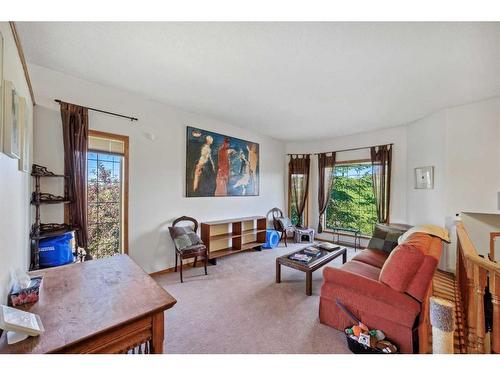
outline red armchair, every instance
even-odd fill
[[[415,233],[404,243],[395,248],[391,253],[380,250],[366,249],[340,268],[325,267],[323,272],[324,280],[321,290],[319,313],[320,322],[341,330],[353,324],[340,310],[336,304],[337,299],[370,328],[381,329],[399,348],[402,353],[415,353],[414,333],[422,322],[421,312],[425,309],[426,296],[429,292],[433,275],[441,253],[442,245],[440,239],[421,233]]]

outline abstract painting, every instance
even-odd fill
[[[188,126],[186,144],[186,197],[253,196],[259,195],[259,144],[252,142]]]

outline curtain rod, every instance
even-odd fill
[[[325,153],[340,152],[355,151],[356,150],[369,149],[372,147],[391,146],[395,145],[393,144],[395,143],[391,143],[387,144],[361,147],[346,149],[342,149],[342,150],[323,152]],[[293,155],[313,155],[309,153],[302,154],[300,153],[295,153],[291,154],[289,153],[287,154],[288,156]],[[314,153],[314,155],[318,155],[320,153]]]
[[[134,121],[138,121],[138,118],[124,115],[116,113],[98,109],[90,107],[80,106],[85,108],[87,108],[86,109],[94,111],[111,115],[119,117],[126,118],[133,122]],[[77,104],[65,102],[61,100],[57,99],[55,99],[55,102],[60,103],[65,103],[74,105],[78,105]]]

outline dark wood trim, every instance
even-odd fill
[[[122,141],[124,144],[124,151],[123,155],[124,161],[123,192],[123,250],[125,254],[128,254],[129,246],[129,179],[129,137],[127,136],[117,134],[94,130],[89,130],[89,136],[99,137],[107,139],[114,140]]]
[[[28,86],[33,106],[36,104],[35,99],[34,93],[31,82],[24,53],[21,44],[19,36],[17,32],[16,26],[14,21],[9,21],[10,26],[13,36],[18,52],[19,58],[20,58],[24,73],[25,78]]]
[[[150,273],[149,272],[149,276],[153,277],[175,272],[175,266],[172,266],[172,267]],[[187,265],[186,266],[195,264],[194,263],[194,259],[192,260],[188,260],[187,262],[183,262],[183,265]],[[197,267],[203,267],[203,263],[201,262],[199,262]]]

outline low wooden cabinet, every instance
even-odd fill
[[[266,241],[267,218],[263,216],[253,216],[249,217],[245,217],[205,222],[201,222],[201,237],[207,248],[209,261],[215,265],[217,257],[218,258],[262,246]]]

